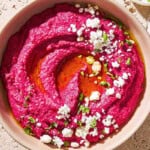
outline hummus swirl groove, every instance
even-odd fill
[[[112,17],[102,11],[98,6],[89,4],[85,5],[77,4],[73,5],[69,4],[59,4],[39,14],[34,16],[16,33],[10,38],[2,61],[1,70],[1,76],[5,86],[12,111],[15,117],[27,134],[34,136],[40,139],[43,143],[56,145],[57,147],[68,146],[75,147],[84,146],[88,147],[92,143],[97,142],[107,137],[111,134],[119,130],[129,120],[139,103],[140,97],[144,88],[144,65],[138,51],[138,46],[124,25]]]

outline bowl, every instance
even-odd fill
[[[150,110],[150,103],[149,99],[150,95],[150,75],[149,77],[150,71],[150,43],[150,39],[148,35],[144,29],[141,25],[125,8],[121,6],[117,3],[111,0],[104,1],[92,0],[77,0],[74,2],[88,2],[95,3],[121,20],[125,24],[128,26],[135,37],[140,46],[143,56],[145,64],[145,73],[146,79],[145,90],[141,101],[139,106],[136,110],[134,114],[127,124],[122,128],[120,132],[119,132],[111,138],[107,138],[103,143],[98,143],[89,148],[93,150],[100,149],[106,150],[115,148],[121,144],[126,140],[141,126],[145,119],[148,115]],[[33,137],[26,135],[22,129],[15,120],[11,112],[6,96],[6,92],[1,82],[0,83],[0,121],[9,134],[20,143],[26,147],[33,150],[39,149],[46,150],[54,149],[56,148],[51,148],[44,144],[43,144],[37,139]],[[18,31],[21,26],[33,15],[38,13],[47,8],[52,6],[57,3],[66,2],[73,2],[73,0],[61,0],[57,1],[47,0],[42,1],[40,0],[34,0],[27,6],[21,10],[18,11],[15,16],[12,17],[3,28],[0,29],[0,62],[1,60],[8,40],[11,35]],[[87,149],[85,148],[79,148],[82,149]]]
[[[135,3],[143,6],[150,6],[150,2],[144,2],[140,0],[131,0]]]

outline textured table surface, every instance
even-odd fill
[[[143,124],[133,136],[115,150],[150,150],[150,117],[149,115]],[[4,25],[7,20],[16,13],[17,10],[22,8],[32,1],[33,0],[0,0],[0,28]],[[125,6],[139,21],[145,28],[150,35],[150,7],[145,7],[133,4],[130,0],[115,0]],[[26,148],[21,145],[12,138],[9,135],[5,130],[1,124],[0,125],[0,150],[27,150]]]

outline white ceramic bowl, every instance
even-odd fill
[[[131,0],[135,3],[143,6],[150,6],[150,2],[143,2],[139,0]]]
[[[122,130],[111,138],[106,139],[103,143],[99,143],[88,149],[99,150],[99,149],[106,150],[113,149],[118,146],[130,137],[140,126],[142,124],[149,113],[150,109],[150,100],[149,102],[150,94],[150,43],[150,39],[146,32],[141,25],[126,9],[115,2],[111,0],[77,0],[74,2],[93,2],[99,5],[105,10],[109,11],[115,16],[122,20],[130,29],[136,38],[140,46],[143,56],[145,63],[145,68],[146,82],[145,91],[139,107],[137,109],[134,114],[130,120],[122,129]],[[31,149],[35,150],[39,149],[40,150],[51,150],[48,146],[43,144],[38,140],[25,134],[21,127],[17,123],[13,117],[11,113],[11,109],[8,105],[8,101],[3,87],[0,82],[0,121],[3,125],[10,135],[23,145]],[[61,0],[57,1],[49,0],[35,0],[29,5],[17,13],[7,24],[0,32],[0,61],[3,54],[8,40],[10,36],[14,33],[33,15],[40,12],[45,9],[52,6],[56,3],[65,2],[70,2],[74,0]],[[87,149],[85,148],[79,148],[82,149]]]

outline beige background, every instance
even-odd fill
[[[150,117],[149,115],[143,124],[137,132],[124,143],[119,147],[115,150],[150,150]],[[2,28],[2,27],[9,18],[14,15],[17,10],[20,9],[32,1],[33,0],[0,0],[0,28]],[[137,5],[133,4],[130,0],[116,0],[117,2],[122,4],[123,5],[134,15],[150,34],[150,7],[144,7]],[[0,125],[0,150],[28,150],[13,139],[9,136],[9,135],[5,130],[1,124]],[[142,117],[142,115],[138,117]]]

